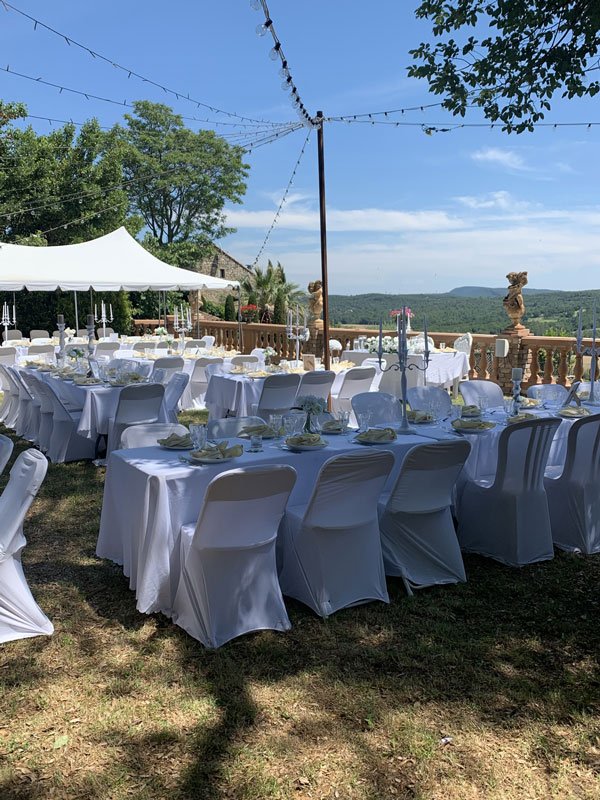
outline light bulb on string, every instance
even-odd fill
[[[253,10],[257,11],[261,10],[261,5],[260,0],[251,0],[250,2],[250,6]]]
[[[288,69],[287,66],[287,61],[284,60],[281,68],[278,73],[281,78],[288,78],[290,74]]]
[[[265,36],[272,24],[272,20],[268,19],[264,22],[266,23],[261,24],[256,27],[256,31],[257,35],[261,37]]]
[[[281,86],[282,90],[287,91],[291,88],[291,77],[288,77],[287,79],[282,82]]]
[[[270,60],[275,61],[277,60],[279,56],[280,44],[278,41],[273,48],[269,51],[269,56]]]

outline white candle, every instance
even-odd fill
[[[522,368],[513,368],[512,371],[512,380],[515,381],[520,381],[522,380],[523,372]]]
[[[592,335],[593,341],[593,346],[595,346],[596,338],[596,301],[594,301],[593,316],[593,331]]]
[[[111,320],[112,322],[113,315],[112,304],[110,304],[110,314]]]
[[[94,316],[97,320],[98,317],[97,310],[97,306],[95,303],[94,308]]]
[[[379,333],[379,341],[378,354],[380,359],[383,353],[382,338],[382,319],[380,316]]]
[[[16,307],[14,303],[13,304],[13,324],[16,324]]]
[[[298,304],[296,307],[296,329],[298,329],[299,325],[299,313]]]
[[[429,360],[428,359],[429,353],[428,339],[427,328],[426,315],[424,315],[424,333],[425,355],[425,361]]]
[[[577,342],[578,346],[581,346],[582,336],[582,307],[580,307],[579,312],[578,330],[577,335]]]
[[[306,314],[306,309],[304,309],[303,312],[303,327],[306,328],[307,317]]]

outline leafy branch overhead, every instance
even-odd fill
[[[567,98],[593,96],[599,91],[600,3],[596,0],[555,0],[449,0],[424,0],[416,11],[417,18],[431,20],[436,43],[422,43],[410,53],[417,62],[408,68],[410,77],[427,78],[432,92],[443,97],[443,105],[455,114],[464,116],[469,106],[480,106],[489,120],[502,122],[507,132],[531,130],[534,123],[544,119],[544,113],[551,108],[550,102],[556,92]],[[452,35],[460,33],[460,40]]]

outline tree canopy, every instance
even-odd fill
[[[598,0],[430,0],[423,0],[415,12],[417,17],[432,21],[437,44],[423,43],[409,53],[420,63],[409,66],[409,76],[428,79],[432,93],[444,96],[443,105],[455,114],[464,116],[469,106],[480,106],[489,120],[501,122],[507,132],[532,130],[532,124],[544,118],[544,112],[550,110],[550,101],[557,91],[567,98],[594,96],[599,90],[600,6]],[[460,42],[452,36],[453,31],[461,34]],[[469,34],[475,27],[477,36]]]
[[[132,211],[141,215],[148,230],[144,244],[162,258],[178,266],[190,266],[203,254],[210,242],[222,237],[232,230],[225,227],[223,210],[225,202],[240,203],[245,193],[248,167],[243,161],[244,149],[230,145],[212,131],[202,130],[195,132],[185,127],[182,118],[167,106],[147,101],[134,102],[135,115],[125,115],[127,127],[119,127],[119,136],[124,145],[123,168]]]

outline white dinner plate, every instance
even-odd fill
[[[160,444],[158,446],[162,449],[173,451],[188,451],[194,449],[194,444],[183,446],[172,446]]]
[[[221,464],[227,463],[235,459],[237,457],[229,457],[220,459],[200,458],[195,458],[190,455],[187,455],[182,458],[192,464],[200,465]]]
[[[315,445],[292,445],[285,443],[282,447],[291,451],[291,452],[295,452],[314,451],[322,449],[329,444],[325,441],[323,444]]]
[[[452,427],[452,430],[463,435],[478,434],[476,435],[488,433],[494,428],[476,429],[472,429],[458,428]],[[497,427],[495,422],[493,427]]]

